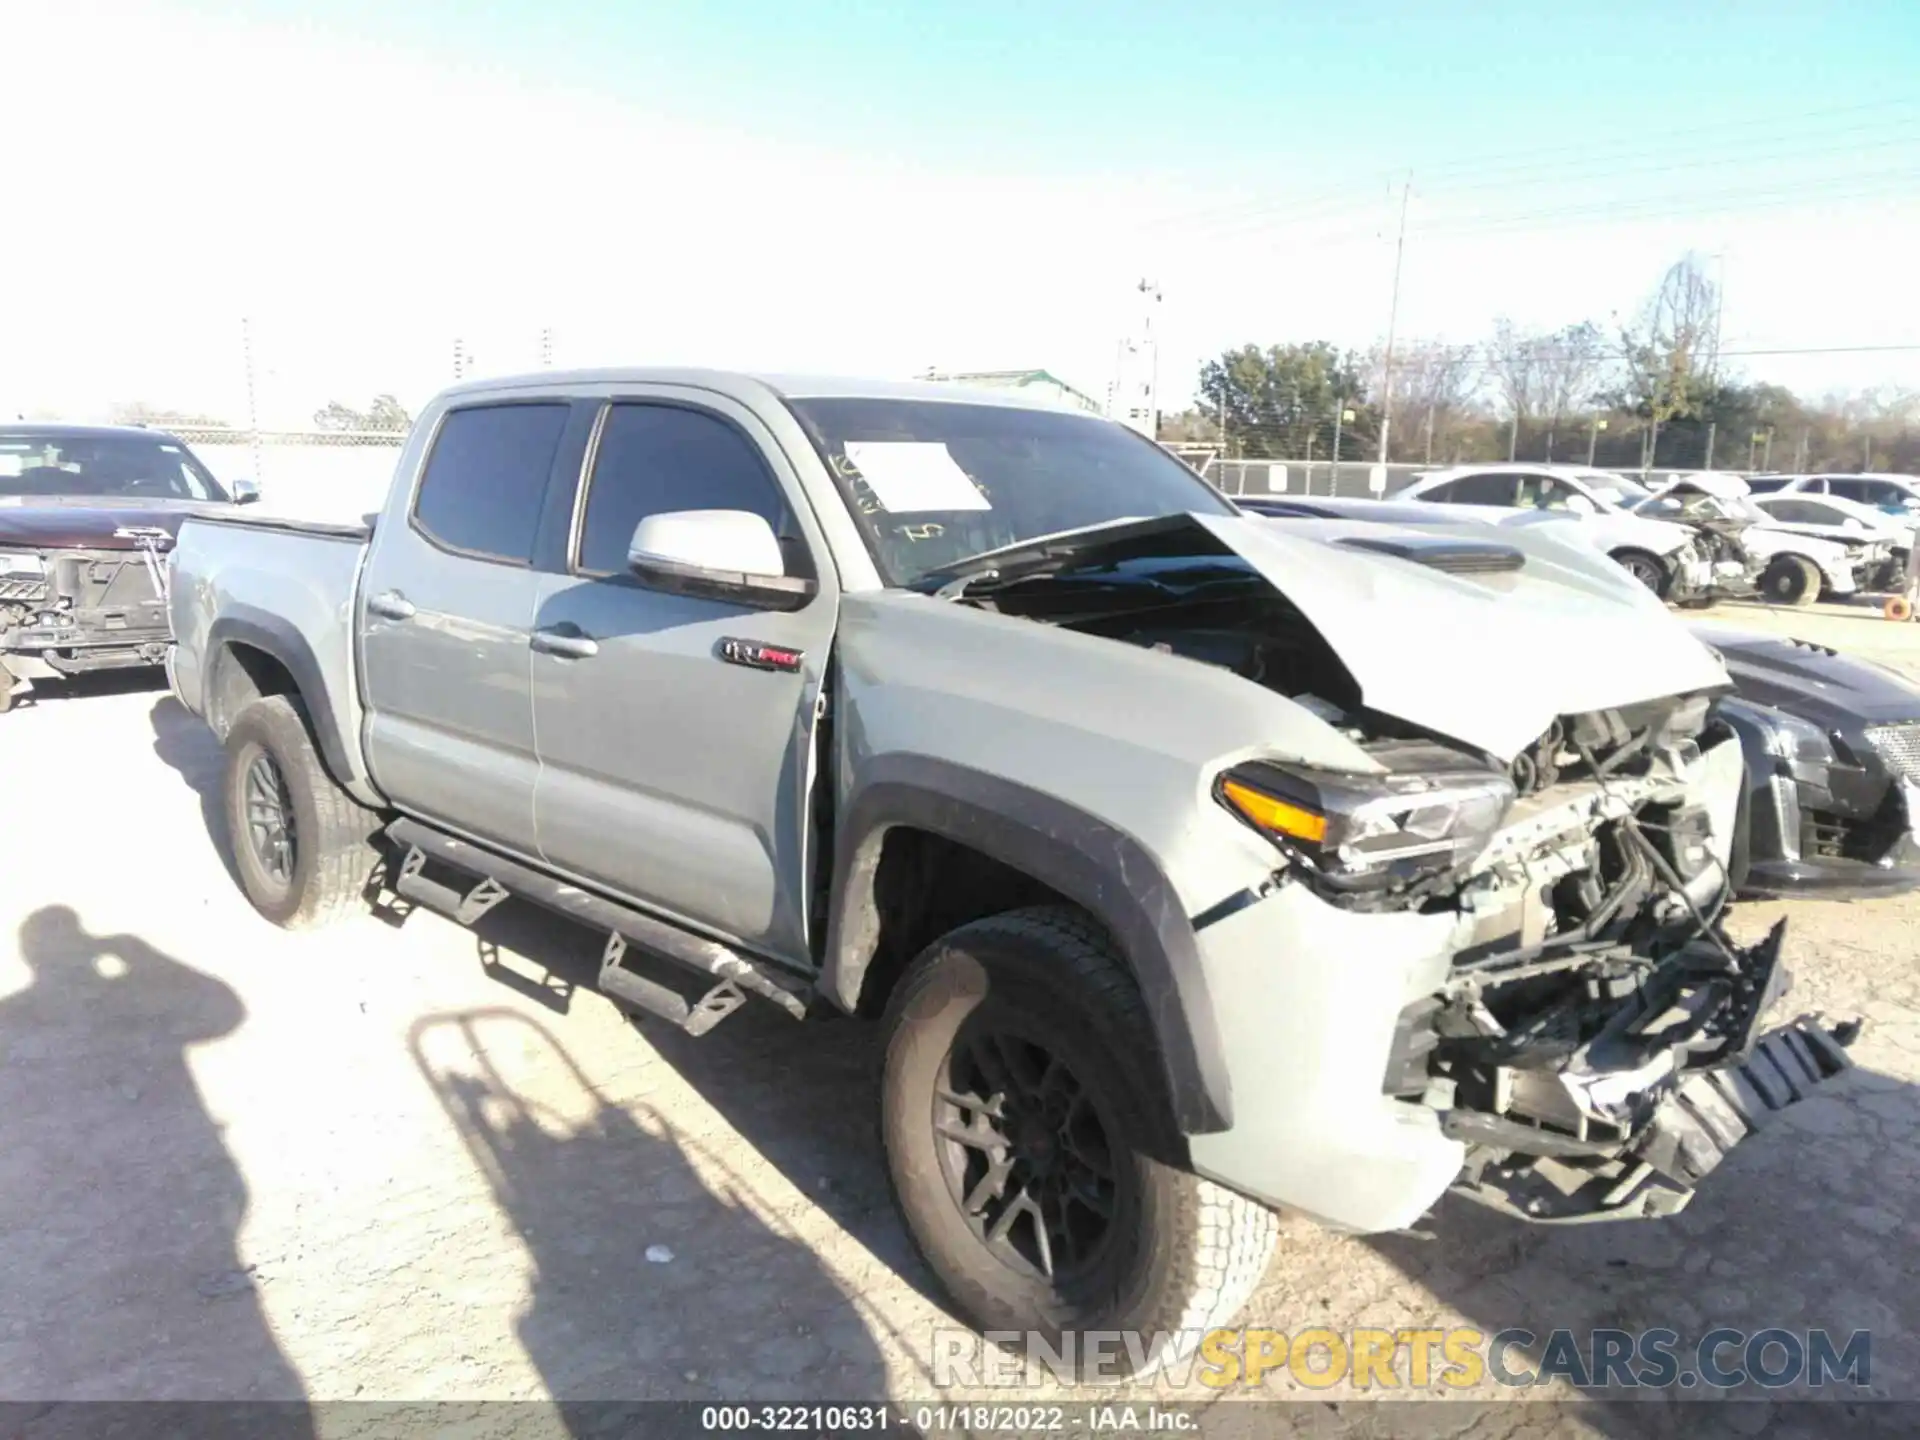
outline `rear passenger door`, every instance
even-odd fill
[[[814,728],[837,606],[837,591],[822,539],[779,446],[749,410],[708,392],[663,392],[612,400],[600,416],[561,574],[542,576],[534,638],[563,636],[572,655],[535,646],[530,665],[540,763],[535,812],[542,854],[552,866],[574,877],[776,958],[807,962],[806,887]],[[764,516],[780,539],[787,575],[816,578],[820,589],[802,609],[785,611],[647,588],[628,572],[626,555],[635,527],[646,516],[695,509],[745,510]],[[777,648],[792,666],[756,668],[739,642]]]
[[[538,854],[532,809],[537,761],[529,686],[529,635],[539,587],[531,561],[544,500],[555,468],[569,448],[576,473],[588,417],[581,417],[579,444],[566,446],[573,410],[565,401],[478,403],[450,410],[441,418],[405,514],[387,513],[377,530],[361,585],[361,646],[367,764],[378,787],[402,809],[529,857]]]

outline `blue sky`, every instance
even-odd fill
[[[1681,253],[1718,256],[1730,350],[1920,343],[1920,301],[1910,280],[1920,227],[1920,2],[1517,4],[1029,4],[585,3],[581,0],[255,0],[17,0],[0,11],[0,50],[42,57],[0,86],[0,133],[35,138],[10,156],[10,180],[59,197],[68,225],[16,233],[0,267],[16,317],[44,305],[41,347],[0,354],[0,407],[132,398],[231,409],[238,317],[250,316],[263,396],[295,418],[332,396],[393,390],[414,401],[445,380],[455,336],[488,371],[532,365],[546,329],[559,363],[660,360],[878,372],[1045,366],[1098,396],[1112,378],[1116,341],[1140,322],[1135,282],[1157,279],[1166,399],[1180,404],[1201,360],[1229,344],[1322,338],[1365,347],[1388,326],[1398,182],[1413,174],[1398,333],[1466,343],[1502,315],[1537,328],[1630,313]],[[1920,381],[1920,352],[1754,356],[1750,372],[1810,391]],[[124,241],[128,213],[179,214],[186,221]],[[74,74],[113,105],[72,106]],[[81,291],[100,302],[81,319],[59,298]],[[74,187],[73,176],[104,171],[113,187]]]
[[[588,0],[265,1],[203,9],[303,21],[318,29],[582,87],[689,120],[998,171],[1128,175],[1142,168],[1214,182],[1284,185],[1289,172],[1393,172],[1524,152],[1656,146],[1678,131],[1713,128],[1737,151],[1743,124],[1755,135],[1779,132],[1781,115],[1908,96],[1920,86],[1920,7],[1907,0],[1805,0],[1801,3],[1485,0],[1475,4],[1194,2],[1156,5],[998,0],[841,3],[592,3]]]

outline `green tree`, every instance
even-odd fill
[[[1202,365],[1198,387],[1203,407],[1223,423],[1226,447],[1232,455],[1259,458],[1296,458],[1313,450],[1323,453],[1337,412],[1343,408],[1355,410],[1355,420],[1344,424],[1353,446],[1342,450],[1350,459],[1364,456],[1366,439],[1377,432],[1377,417],[1368,405],[1364,362],[1354,354],[1318,340],[1310,343],[1265,347],[1249,344],[1226,352]]]

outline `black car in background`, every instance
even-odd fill
[[[1920,885],[1920,689],[1885,667],[1813,643],[1697,625],[1693,631],[1720,654],[1737,690],[1716,707],[1742,740],[1749,780],[1733,862],[1735,885],[1742,895],[1817,893],[1833,898],[1898,893]]]
[[[1697,623],[1688,628],[1721,655],[1736,692],[1717,702],[1717,712],[1741,739],[1748,774],[1731,863],[1735,889],[1742,897],[1799,896],[1850,898],[1897,893],[1920,886],[1920,688],[1888,668],[1817,644]],[[1265,496],[1234,499],[1248,511],[1281,520],[1291,517],[1361,520],[1407,525],[1472,523],[1424,513],[1432,507],[1338,498]]]
[[[162,559],[185,517],[253,501],[259,491],[247,481],[225,489],[182,441],[163,432],[135,427],[0,423],[0,713],[31,691],[34,681],[162,663],[168,637]]]

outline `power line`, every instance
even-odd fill
[[[1420,166],[1423,176],[1440,180],[1440,192],[1486,187],[1445,182],[1462,178],[1500,183],[1496,177],[1542,172],[1573,181],[1590,181],[1675,169],[1712,168],[1727,164],[1729,157],[1707,153],[1682,161],[1673,160],[1673,139],[1730,128],[1725,124],[1672,131],[1655,148],[1633,141],[1626,149],[1586,148],[1576,151],[1562,143],[1550,148]],[[1770,163],[1781,158],[1821,158],[1833,152],[1830,145],[1849,136],[1885,130],[1885,123],[1848,126],[1817,136],[1823,147],[1781,153],[1771,142],[1810,139],[1800,120],[1886,110],[1909,111],[1916,105],[1911,99],[1897,99],[1790,116],[1771,116],[1760,123],[1774,132],[1739,136],[1746,148],[1765,146],[1764,158]],[[1213,218],[1242,219],[1277,211],[1355,203],[1337,198],[1355,195],[1356,190],[1341,186],[1236,202],[1228,205],[1173,212],[1144,221],[1144,227],[1154,229]],[[1913,137],[1897,136],[1871,144],[1843,146],[1848,153],[1917,142]],[[1660,162],[1644,170],[1639,167],[1592,169],[1593,165],[1614,166],[1639,159]],[[1748,120],[1731,126],[1737,130],[1753,124]],[[1522,160],[1530,163],[1502,164],[1507,160]]]

